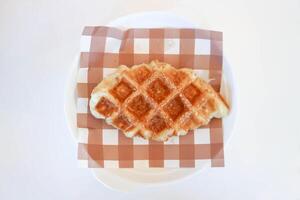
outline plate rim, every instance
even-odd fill
[[[151,183],[147,183],[135,182],[129,179],[109,173],[119,180],[114,182],[107,181],[113,178],[109,177],[104,180],[103,177],[99,176],[99,170],[105,174],[110,170],[99,168],[95,169],[91,168],[91,173],[95,176],[97,180],[107,187],[114,190],[121,191],[131,191],[142,187],[146,187],[156,185],[163,185],[169,183],[180,181],[196,175],[201,171],[207,170],[207,167],[204,168],[182,169],[176,169],[176,171],[181,171],[186,170],[193,171],[184,176],[174,180],[168,181],[159,182]],[[69,88],[76,88],[76,77],[75,79],[75,87],[74,84],[74,78],[77,74],[79,58],[78,54],[73,65],[71,74],[67,84],[65,100],[65,112],[67,120],[68,127],[74,138],[76,141],[76,124],[71,122],[74,118],[70,117],[68,113],[70,113],[70,109],[68,105],[68,100],[72,94],[72,90]],[[173,20],[181,20],[185,22],[187,26],[184,27],[196,28],[196,26],[182,17],[180,17],[169,12],[155,11],[153,12],[145,12],[135,13],[128,15],[123,16],[114,20],[107,24],[107,26],[113,26],[118,22],[126,21],[126,19],[133,18],[139,18],[143,16],[153,17],[154,15],[156,16],[173,18]],[[234,112],[233,125],[230,129],[229,137],[225,140],[224,138],[224,151],[227,146],[229,140],[232,136],[234,131],[237,114],[237,86],[235,78],[234,79],[232,68],[228,65],[229,69],[227,71],[228,74],[225,76],[229,75],[232,83],[231,88],[232,91],[231,96],[232,96],[231,103],[231,112]],[[226,59],[223,53],[223,61],[228,63]],[[167,27],[165,26],[145,26],[148,27]],[[175,26],[179,28],[185,28],[181,26],[179,26]],[[75,113],[75,120],[76,122],[76,111]],[[125,170],[123,169],[117,169],[120,170]]]

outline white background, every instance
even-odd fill
[[[76,0],[57,1],[31,0],[22,1],[10,0],[0,0],[0,186],[0,199],[102,199],[221,199],[300,199],[300,91],[299,87],[300,71],[300,1],[217,1],[161,0],[144,1],[140,0],[112,1],[88,0],[84,1]],[[182,16],[203,28],[224,31],[224,51],[237,79],[239,96],[239,111],[235,132],[225,152],[226,167],[209,169],[190,179],[178,183],[141,190],[126,194],[109,190],[96,181],[88,169],[77,168],[76,153],[76,146],[66,124],[63,105],[65,85],[70,72],[73,60],[79,49],[80,34],[84,25],[103,25],[120,16],[146,10],[166,10]]]

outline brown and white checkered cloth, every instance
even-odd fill
[[[118,130],[106,124],[103,120],[94,118],[90,112],[88,104],[92,90],[106,75],[112,73],[118,65],[130,66],[157,59],[157,60],[169,63],[175,67],[185,67],[192,68],[203,78],[209,80],[216,91],[220,91],[222,71],[222,32],[195,29],[159,28],[151,29],[120,29],[113,27],[85,27],[81,40],[80,66],[77,79],[77,90],[78,94],[77,105],[77,124],[79,136],[78,140],[78,159],[88,167],[95,168],[145,168],[154,167],[175,168],[188,167],[192,168],[207,165],[214,167],[224,167],[222,119],[213,119],[208,126],[191,131],[186,136],[174,137],[166,142],[147,141],[140,138],[127,138]]]

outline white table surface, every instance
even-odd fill
[[[224,1],[154,0],[150,1],[132,0],[121,1],[77,0],[28,0],[24,1],[2,0],[0,4],[0,176],[0,200],[15,199],[31,200],[42,199],[175,199],[300,199],[300,105],[299,75],[300,69],[300,1]],[[195,177],[174,184],[150,188],[130,193],[122,193],[109,190],[96,181],[88,169],[77,168],[76,146],[66,124],[63,107],[65,86],[74,57],[79,50],[79,38],[84,25],[103,25],[120,16],[136,12],[162,9],[183,16],[204,28],[224,31],[224,50],[237,79],[239,96],[239,111],[235,132],[225,151],[226,167],[207,169]]]

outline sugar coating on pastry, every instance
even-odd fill
[[[177,135],[186,135],[189,131],[204,125],[207,125],[212,118],[221,118],[227,115],[229,111],[229,106],[219,94],[205,81],[196,75],[192,69],[184,68],[176,69],[169,64],[157,61],[153,61],[148,64],[135,65],[129,68],[123,65],[119,66],[116,72],[106,77],[93,89],[89,103],[91,112],[94,117],[104,119],[109,124],[121,130],[128,137],[140,136],[146,139],[150,139],[158,141],[166,141],[171,137]]]

